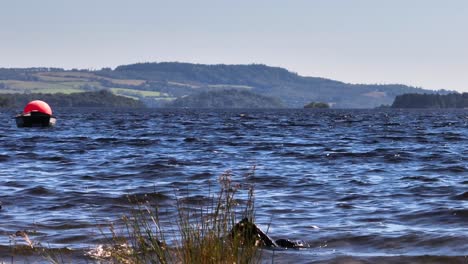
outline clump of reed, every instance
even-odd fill
[[[139,202],[131,216],[123,216],[123,223],[119,228],[116,224],[110,226],[109,246],[99,249],[91,254],[95,256],[119,263],[256,263],[260,261],[261,253],[256,242],[251,239],[233,233],[232,229],[240,219],[247,218],[250,222],[254,223],[254,186],[237,184],[232,181],[232,173],[228,170],[219,177],[219,190],[209,195],[208,202],[195,205],[183,199],[177,199],[175,217],[168,226],[168,220],[162,221],[160,208],[148,202]],[[240,191],[244,191],[244,199],[240,200],[236,197],[242,195]]]
[[[69,253],[67,248],[59,249],[51,249],[47,247],[43,247],[41,243],[31,240],[28,233],[33,233],[34,235],[35,231],[17,231],[16,233],[10,235],[11,263],[23,262],[24,263],[30,263],[29,259],[37,260],[38,259],[43,259],[45,262],[57,264],[62,263],[67,263],[65,254]],[[20,243],[21,239],[23,243]],[[19,256],[16,259],[15,256]],[[36,261],[32,262],[36,264]]]

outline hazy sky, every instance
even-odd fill
[[[432,89],[449,89],[468,92],[468,0],[257,0],[167,0],[0,0],[0,67],[34,67],[38,66],[95,69],[139,62],[177,61],[210,64],[243,64],[258,63],[282,67],[305,76],[323,77],[353,83],[399,83]]]

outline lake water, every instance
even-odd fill
[[[1,111],[0,150],[0,260],[8,263],[17,260],[36,261],[30,256],[12,252],[11,243],[24,244],[22,240],[12,240],[11,234],[25,229],[32,239],[50,248],[68,248],[74,263],[93,263],[92,259],[84,257],[82,253],[102,242],[102,230],[96,225],[109,223],[128,213],[133,206],[128,202],[127,195],[153,197],[167,211],[174,210],[176,196],[199,199],[213,194],[219,174],[231,169],[235,182],[255,184],[256,222],[274,238],[300,239],[310,244],[311,248],[300,250],[265,251],[265,262],[286,263],[406,263],[468,263],[468,110],[322,110],[160,110],[56,109],[57,127],[50,129],[16,128],[11,111]],[[244,176],[252,167],[256,167],[254,175]]]

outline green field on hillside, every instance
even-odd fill
[[[8,80],[0,81],[0,83],[5,88],[0,89],[0,93],[64,93],[66,94],[87,91],[83,88],[85,85],[89,87],[94,87],[96,90],[105,88],[98,82],[80,81],[75,80],[70,82],[44,81],[28,81]]]
[[[144,84],[145,80],[127,79],[116,79],[99,76],[89,72],[39,72],[30,75],[34,77],[32,81],[20,80],[0,80],[0,93],[33,93],[56,94],[60,93],[67,94],[86,92],[96,90],[108,90],[115,94],[135,99],[150,98],[156,100],[174,100],[168,94],[155,91],[146,91],[127,88],[113,87],[105,86],[100,82],[105,81],[105,85],[118,86],[122,85],[129,86],[136,86]]]
[[[144,97],[165,97],[169,96],[167,94],[156,91],[149,91],[137,90],[125,88],[110,88],[111,91],[116,94],[123,95],[129,95],[133,94],[137,96]]]
[[[127,85],[136,86],[144,84],[146,80],[126,79],[117,79],[100,76],[90,72],[43,72],[33,75],[44,81],[56,81],[60,82],[67,81],[80,81],[91,82],[97,80],[103,80],[119,85]]]
[[[89,91],[90,90],[98,90],[111,88],[104,85],[100,82],[104,81],[111,84],[115,84],[115,86],[123,85],[132,86],[136,86],[144,84],[145,80],[125,79],[114,79],[101,76],[88,72],[80,72],[69,71],[65,72],[41,72],[33,73],[29,76],[32,76],[31,80],[0,80],[0,93],[62,93],[66,94]],[[124,89],[120,90],[115,90],[116,93],[124,92]],[[150,96],[159,96],[150,92]],[[143,93],[138,94],[142,96],[148,96]],[[132,89],[128,89],[128,91],[132,91]]]

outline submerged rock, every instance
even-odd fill
[[[306,242],[299,240],[280,239],[274,240],[270,237],[246,217],[239,222],[235,225],[231,231],[231,237],[241,239],[243,244],[254,244],[260,246],[275,248],[305,248],[310,247]]]

